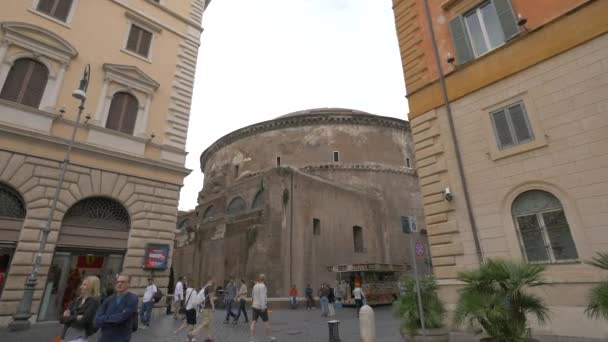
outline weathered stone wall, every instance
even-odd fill
[[[179,186],[71,164],[68,168],[58,201],[46,247],[42,255],[42,263],[34,297],[33,314],[37,315],[42,293],[46,284],[47,275],[55,250],[64,213],[79,200],[94,196],[103,196],[111,198],[123,204],[129,213],[131,222],[127,249],[124,256],[123,270],[133,276],[131,286],[133,292],[142,295],[150,273],[142,269],[145,244],[150,243],[162,243],[173,245],[176,223]],[[25,201],[27,212],[2,294],[0,302],[0,325],[5,325],[15,312],[22,295],[26,278],[31,272],[35,254],[38,250],[41,231],[45,224],[58,180],[60,169],[60,162],[10,152],[0,151],[0,181],[17,190]],[[158,286],[166,288],[168,281],[168,271],[154,273]]]

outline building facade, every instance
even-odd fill
[[[131,286],[135,293],[142,294],[148,276],[153,276],[161,287],[167,287],[169,270],[151,271],[144,266],[145,249],[152,243],[173,247],[179,192],[184,177],[191,171],[185,168],[185,146],[197,54],[200,43],[202,13],[207,5],[205,0],[141,0],[131,1],[36,0],[32,1],[13,1],[2,6],[0,17],[0,325],[7,325],[23,296],[26,279],[31,272],[59,179],[61,166],[73,129],[77,127],[72,153],[51,224],[47,244],[41,252],[41,262],[31,310],[33,321],[57,320],[64,307],[75,295],[79,281],[88,274],[101,276],[103,291],[112,287],[113,276],[122,270],[133,276]],[[76,122],[79,102],[71,96],[77,88],[86,65],[90,65],[90,78],[85,106],[80,122]]]
[[[290,284],[295,284],[301,291],[309,284],[316,288],[323,282],[336,283],[336,274],[329,271],[327,267],[344,264],[377,263],[411,265],[407,236],[402,229],[402,217],[420,222],[418,229],[423,230],[418,183],[415,175],[408,122],[349,109],[325,108],[297,112],[239,129],[221,138],[201,154],[201,170],[206,174],[196,210],[180,217],[174,264],[175,276],[186,275],[197,287],[212,276],[220,285],[232,275],[252,282],[260,272],[267,275],[270,297],[286,297]],[[425,267],[424,260],[420,260],[421,270]]]
[[[535,328],[537,334],[608,338],[605,321],[587,319],[583,313],[589,288],[606,278],[606,274],[584,263],[597,252],[608,250],[608,23],[608,2],[581,0],[546,1],[504,0],[394,0],[393,4],[410,110],[410,119],[435,275],[440,279],[441,296],[452,309],[457,300],[457,271],[477,267],[485,258],[500,257],[547,264],[546,277],[550,285],[538,290],[551,309],[551,323]],[[429,29],[425,1],[428,5],[434,40]],[[443,97],[441,76],[444,76],[447,95]],[[446,201],[446,188],[453,195],[453,201]]]

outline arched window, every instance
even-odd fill
[[[230,203],[227,208],[226,212],[230,215],[235,215],[240,213],[246,210],[247,207],[245,201],[240,197],[235,197]]]
[[[203,215],[203,221],[206,221],[211,220],[214,218],[215,214],[215,207],[212,205],[210,205],[205,211]]]
[[[255,196],[252,205],[252,209],[259,209],[263,208],[264,204],[264,190],[262,189],[263,190],[259,190]]]
[[[528,261],[533,262],[546,262],[553,263],[568,260],[576,260],[578,256],[574,242],[572,238],[568,222],[560,201],[555,196],[548,192],[539,190],[530,190],[519,195],[512,204],[512,213],[520,234],[524,252]]]
[[[63,225],[70,225],[117,229],[129,229],[130,225],[129,215],[126,209],[117,201],[103,197],[93,197],[79,201],[68,210],[63,220]]]
[[[25,218],[26,212],[24,203],[20,195],[16,191],[9,187],[2,184],[0,184],[0,218],[23,219]]]
[[[35,60],[28,58],[21,58],[14,62],[8,74],[0,95],[0,98],[35,108],[39,107],[48,80],[49,72],[46,66]]]
[[[106,128],[112,129],[118,131],[129,134],[133,134],[136,121],[139,104],[135,96],[125,92],[116,92],[113,96],[108,114],[108,118],[106,124]]]

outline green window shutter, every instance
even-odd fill
[[[528,141],[533,140],[533,135],[529,123],[525,109],[521,103],[515,105],[508,108],[509,113],[513,129],[518,143],[523,143]]]
[[[502,109],[492,113],[492,119],[495,130],[496,135],[498,144],[501,149],[514,145],[514,140],[511,134],[508,122],[506,110]]]
[[[511,4],[511,0],[492,0],[494,5],[505,37],[505,41],[507,41],[511,38],[519,33],[519,27],[513,10]]]
[[[449,24],[450,30],[451,35],[454,46],[456,58],[458,64],[463,64],[474,58],[473,52],[466,32],[466,29],[464,19],[461,15],[451,20]]]

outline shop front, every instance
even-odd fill
[[[16,244],[19,238],[19,235],[26,213],[24,202],[21,196],[12,188],[4,184],[0,183],[0,294],[1,296],[6,281],[13,256]]]

